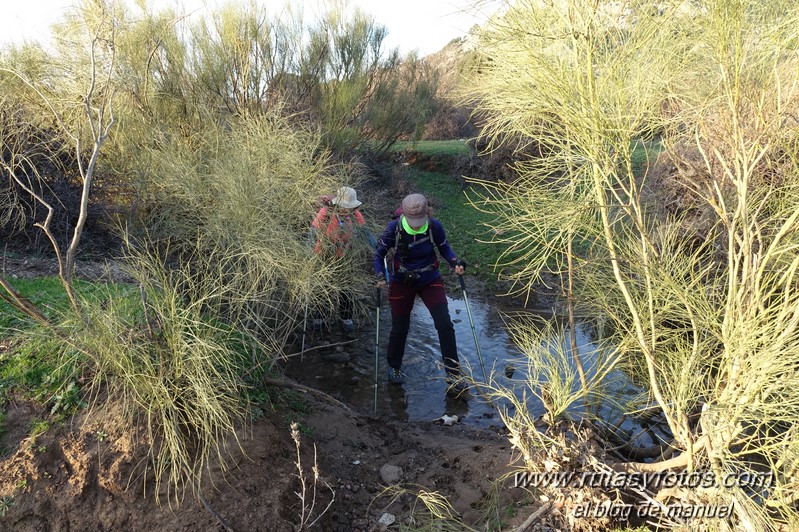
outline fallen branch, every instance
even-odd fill
[[[232,528],[224,518],[217,511],[213,509],[198,489],[197,494],[200,501],[206,509],[210,513],[214,516],[226,532],[235,532]]]
[[[335,347],[349,344],[354,343],[358,341],[357,339],[353,339],[342,342],[327,344],[320,345],[304,349],[298,352],[287,355],[281,358],[290,358],[303,355],[308,352],[320,349]]]
[[[266,385],[276,386],[280,387],[293,389],[318,396],[324,400],[329,402],[343,409],[353,416],[361,416],[361,414],[350,408],[350,407],[326,393],[297,383],[267,377],[263,377],[263,383]]]
[[[0,285],[8,295],[0,293],[0,297],[10,305],[17,310],[38,322],[51,328],[52,325],[49,321],[33,303],[16,291],[4,277],[0,276]]]
[[[541,507],[533,513],[517,528],[516,528],[515,532],[524,532],[528,531],[531,527],[539,521],[551,510],[552,504],[551,502],[547,502]]]
[[[630,473],[637,472],[660,472],[673,468],[686,467],[694,454],[708,446],[709,442],[709,437],[704,435],[697,440],[693,447],[693,452],[686,451],[670,459],[651,463],[629,462],[624,463],[612,464],[613,469],[620,472]]]

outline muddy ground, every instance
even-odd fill
[[[10,450],[0,465],[0,494],[13,497],[12,506],[0,521],[3,530],[225,530],[222,520],[233,530],[291,531],[300,523],[302,512],[295,448],[287,420],[264,404],[265,415],[240,432],[241,451],[233,443],[228,461],[232,469],[224,474],[216,467],[208,474],[201,494],[219,519],[189,492],[182,503],[169,505],[163,492],[160,506],[154,499],[152,482],[145,480],[146,442],[135,442],[129,435],[117,433],[102,416],[82,414],[36,438],[29,438],[31,419],[47,417],[38,405],[20,401],[8,404],[2,446]],[[302,469],[311,491],[313,480],[314,449],[318,465],[317,498],[310,520],[317,519],[322,510],[331,504],[317,524],[320,530],[371,530],[385,512],[409,525],[420,505],[414,496],[405,496],[390,505],[390,496],[379,496],[386,487],[395,483],[414,492],[423,489],[445,495],[465,523],[475,525],[481,520],[482,506],[497,491],[503,507],[497,509],[508,527],[531,511],[515,507],[527,494],[498,480],[511,470],[511,447],[501,433],[474,429],[465,425],[446,426],[432,422],[402,423],[373,419],[309,394],[302,394],[308,413],[301,418]],[[312,496],[307,494],[306,505],[310,507]]]

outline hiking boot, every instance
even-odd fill
[[[395,384],[403,384],[405,381],[405,377],[400,370],[401,369],[393,368],[389,367],[388,372],[388,379],[390,383]]]
[[[324,323],[322,319],[313,319],[312,324],[312,330],[314,331],[318,331],[322,330]]]
[[[461,377],[447,377],[446,381],[448,386],[447,385],[446,395],[455,398],[466,398],[468,394],[469,387],[466,381]]]
[[[349,333],[354,332],[355,328],[354,324],[352,319],[344,319],[346,320],[342,320],[342,327],[344,331]]]

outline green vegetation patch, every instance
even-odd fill
[[[20,388],[32,396],[40,396],[55,393],[55,384],[62,377],[65,370],[58,362],[60,347],[59,343],[53,340],[35,338],[21,343],[15,350],[13,355],[7,354],[0,358],[0,385],[5,389]]]
[[[311,436],[313,432],[313,428],[307,425],[304,421],[310,413],[310,407],[301,394],[295,391],[273,387],[263,388],[264,395],[262,397],[264,403],[268,403],[269,407],[275,412],[281,413],[283,419],[287,425],[297,424],[299,431],[307,436]]]
[[[660,138],[649,140],[638,140],[632,144],[631,162],[634,175],[638,177],[644,177],[656,161],[658,156],[663,149]]]
[[[51,414],[67,415],[83,403],[80,398],[80,390],[75,381],[78,371],[75,357],[64,356],[69,347],[51,331],[37,324],[4,302],[0,302],[0,337],[7,339],[15,338],[11,348],[0,355],[0,400],[13,388],[24,396],[46,403],[52,403]],[[43,277],[32,279],[19,279],[14,281],[14,287],[46,315],[58,327],[71,321],[70,302],[58,277]],[[135,287],[120,284],[74,281],[75,292],[85,305],[96,305],[106,308],[124,309],[133,321],[141,319],[141,311],[138,317],[134,316],[138,296]]]
[[[470,187],[463,188],[458,181],[448,175],[411,169],[410,178],[430,199],[434,206],[434,216],[442,222],[447,233],[447,238],[457,255],[468,263],[469,273],[488,281],[496,281],[497,273],[494,267],[500,256],[502,249],[500,245],[491,243],[495,234],[493,228],[493,215],[476,210],[469,202]]]
[[[54,309],[66,309],[69,303],[62,284],[57,277],[44,277],[32,279],[15,279],[11,285],[45,313],[48,317],[52,317]],[[6,336],[8,332],[16,328],[23,327],[28,321],[24,316],[0,299],[0,337]]]
[[[416,152],[423,155],[434,156],[448,156],[469,155],[472,153],[472,149],[468,142],[464,140],[439,140],[437,141],[419,141],[415,142],[409,141],[403,141],[395,143],[392,147],[391,152],[403,152],[407,151]]]
[[[70,308],[69,299],[59,278],[52,276],[27,279],[25,278],[13,280],[12,285],[16,290],[43,312],[45,316],[54,321]],[[114,283],[97,283],[78,280],[74,280],[74,289],[79,298],[96,301],[112,298],[126,298],[135,293],[135,286]],[[31,324],[29,319],[17,311],[5,302],[0,300],[0,338],[6,337],[15,330],[29,328]]]

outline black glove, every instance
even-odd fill
[[[452,264],[453,268],[458,266],[462,266],[464,269],[465,270],[467,265],[468,264],[464,261],[460,259],[456,259]]]

